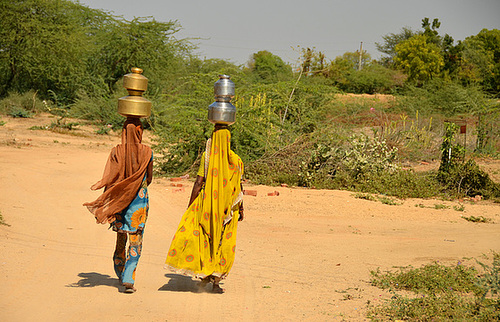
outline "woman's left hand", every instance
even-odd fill
[[[239,209],[239,217],[238,221],[243,221],[244,217],[244,211],[243,204],[240,204]]]

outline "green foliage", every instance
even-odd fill
[[[142,67],[150,80],[149,91],[155,95],[163,90],[169,89],[174,81],[171,77],[165,78],[165,74],[174,75],[185,71],[186,64],[184,62],[192,47],[187,41],[174,39],[173,35],[180,29],[176,22],[159,22],[149,18],[136,18],[130,21],[66,0],[29,0],[20,2],[3,1],[0,6],[0,98],[13,91],[23,93],[31,89],[36,90],[43,99],[51,98],[50,91],[57,95],[59,103],[64,106],[73,103],[82,92],[89,97],[103,97],[114,92],[116,82],[134,66]]]
[[[491,266],[485,263],[478,261],[477,262],[481,267],[483,269],[483,273],[476,283],[476,285],[482,289],[482,294],[480,299],[480,303],[483,303],[487,301],[487,296],[489,295],[492,297],[496,296],[496,299],[490,300],[491,304],[490,305],[495,309],[497,313],[497,317],[500,317],[500,297],[500,253],[493,252],[492,257],[493,257],[493,261]]]
[[[442,37],[439,36],[437,29],[439,29],[439,28],[441,24],[437,18],[433,19],[432,24],[430,23],[430,19],[426,17],[422,20],[422,27],[424,30],[423,35],[426,36],[428,43],[431,43],[441,47],[442,43]]]
[[[446,293],[441,295],[424,295],[414,298],[410,298],[396,294],[384,305],[370,309],[367,315],[372,321],[394,321],[398,320],[411,321],[491,321],[498,320],[500,317],[497,310],[490,306],[482,305],[478,305],[466,297],[455,293]]]
[[[23,92],[33,89],[38,91],[43,98],[47,98],[47,90],[55,90],[62,96],[70,98],[79,85],[75,80],[79,79],[86,74],[84,60],[89,48],[86,44],[86,19],[99,13],[70,1],[29,0],[27,1],[2,1],[0,5],[0,96],[4,96],[11,91]]]
[[[441,129],[435,115],[453,116],[473,112],[472,118],[478,117],[477,152],[495,154],[499,147],[498,107],[489,102],[479,86],[487,86],[494,95],[498,44],[495,31],[483,31],[458,46],[453,46],[453,38],[438,36],[439,21],[423,20],[422,33],[404,29],[400,35],[389,35],[383,48],[388,55],[406,55],[406,62],[413,64],[412,51],[417,50],[419,60],[424,66],[424,74],[414,74],[416,86],[405,84],[404,74],[375,63],[367,52],[360,53],[362,70],[358,70],[359,52],[348,52],[330,62],[323,53],[310,48],[302,50],[302,71],[296,74],[277,56],[267,51],[255,52],[247,69],[219,59],[201,59],[192,54],[194,48],[188,41],[175,38],[180,27],[176,21],[160,22],[152,18],[136,18],[131,21],[66,0],[30,0],[0,3],[0,99],[0,113],[24,117],[46,110],[60,117],[52,130],[70,130],[73,125],[64,121],[71,117],[93,120],[102,135],[122,126],[124,118],[116,113],[116,100],[128,93],[121,87],[121,78],[134,66],[142,68],[150,83],[144,96],[153,102],[153,109],[148,125],[156,136],[155,152],[161,173],[176,174],[194,171],[213,126],[206,120],[206,107],[213,102],[213,86],[218,74],[229,74],[238,86],[232,103],[237,107],[238,122],[231,126],[233,148],[245,160],[247,177],[256,183],[301,185],[321,188],[346,189],[402,197],[430,196],[458,190],[450,182],[438,181],[433,173],[420,174],[400,169],[395,157],[397,153],[401,161],[430,160],[437,157],[438,151],[435,137]],[[359,93],[396,93],[401,94],[388,103],[371,100],[344,100],[336,95],[341,90]],[[458,178],[465,171],[474,183],[483,181],[481,174],[469,174],[470,166],[449,171]],[[436,53],[444,57],[446,72],[440,75],[433,66]],[[475,191],[470,182],[463,179],[459,191]],[[358,133],[367,133],[374,128],[375,139]],[[495,195],[491,189],[480,193]],[[407,115],[416,115],[416,120],[410,120]]]
[[[498,320],[500,316],[500,299],[498,298],[500,277],[500,265],[499,256],[495,252],[492,266],[478,262],[482,267],[484,272],[480,275],[476,268],[464,266],[460,262],[454,266],[445,266],[437,263],[429,264],[417,269],[410,267],[400,268],[399,272],[389,272],[381,273],[379,269],[371,272],[371,283],[379,288],[388,289],[394,294],[386,303],[370,308],[367,316],[373,320],[400,320],[421,321],[452,320],[485,321]],[[402,290],[414,292],[415,296],[408,296],[397,294]]]
[[[459,196],[463,195],[472,196],[481,195],[486,199],[500,196],[500,190],[499,185],[495,183],[490,179],[488,174],[479,168],[479,166],[471,159],[466,162],[455,165],[451,167],[447,175],[442,175],[437,178],[445,185],[447,189]]]
[[[491,219],[483,216],[462,216],[462,218],[468,221],[476,223],[487,223],[491,222]]]
[[[169,89],[174,85],[174,81],[171,77],[165,78],[165,75],[175,75],[184,71],[184,65],[183,56],[188,56],[191,47],[187,42],[176,40],[173,35],[178,32],[181,27],[175,22],[159,22],[150,18],[136,18],[130,21],[114,18],[104,25],[96,35],[97,46],[93,52],[89,55],[87,60],[93,79],[99,83],[104,83],[108,89],[107,93],[113,92],[115,85],[122,76],[130,72],[130,67],[140,66],[148,78],[148,91],[149,95],[155,95]]]
[[[7,97],[0,101],[0,113],[8,115],[14,117],[31,117],[35,114],[47,110],[47,106],[45,102],[41,101],[38,97],[36,92],[32,91],[28,91],[23,94],[14,93],[10,93]]]
[[[343,181],[339,180],[339,183],[342,183],[342,189],[346,189],[365,192],[383,194],[400,198],[428,198],[443,195],[443,189],[432,173],[418,173],[413,171],[400,169],[394,172],[383,172],[378,175],[374,174],[369,175],[362,180],[354,181],[347,177],[342,178]]]
[[[498,145],[498,141],[500,137],[500,104],[497,102],[496,104],[491,101],[481,104],[481,108],[476,112],[477,118],[477,135],[475,152],[483,154],[495,155]]]
[[[464,47],[463,52],[463,64],[461,69],[461,73],[462,78],[471,81],[476,81],[480,83],[485,90],[497,96],[500,92],[500,30],[496,29],[488,30],[483,28],[477,35],[468,37],[463,42]]]
[[[397,150],[393,148],[389,148],[384,141],[372,139],[365,135],[353,135],[347,139],[346,146],[340,145],[329,146],[321,144],[317,144],[316,149],[311,156],[309,162],[304,162],[301,166],[301,171],[298,175],[300,184],[306,186],[315,185],[316,182],[321,185],[322,177],[329,177],[333,179],[338,175],[344,178],[352,178],[352,181],[362,180],[368,176],[374,175],[378,175],[385,171],[392,173],[399,168],[394,162]]]
[[[420,85],[434,77],[438,76],[444,64],[443,58],[440,53],[440,48],[436,45],[428,42],[426,36],[422,35],[417,35],[399,44],[395,47],[396,55],[394,59],[395,66],[402,69],[408,76],[408,80],[417,84]]]
[[[358,199],[362,199],[372,201],[377,201],[377,199],[374,195],[366,193],[357,193],[353,196]]]
[[[441,145],[441,160],[440,167],[438,173],[438,177],[443,180],[445,179],[444,177],[448,175],[451,169],[464,160],[465,154],[464,148],[460,145],[455,143],[455,136],[459,128],[459,126],[448,121],[445,125],[445,132],[443,137],[443,141]]]
[[[450,267],[437,263],[432,263],[419,268],[407,267],[401,268],[396,272],[390,272],[371,271],[371,284],[383,289],[400,290],[406,290],[426,294],[433,294],[452,291],[480,293],[481,290],[475,284],[477,272],[474,268],[459,264]]]
[[[383,36],[382,38],[384,42],[382,43],[375,43],[377,50],[388,55],[383,61],[386,66],[392,64],[392,60],[396,54],[395,48],[398,44],[403,42],[409,39],[418,34],[423,33],[420,31],[414,31],[410,28],[404,26],[398,34],[391,33]]]
[[[112,128],[112,126],[110,125],[103,125],[105,126],[101,126],[98,130],[97,129],[95,133],[101,135],[108,135]]]
[[[434,209],[440,210],[441,209],[449,209],[450,207],[446,205],[442,204],[435,204],[434,207]]]
[[[402,85],[401,78],[397,71],[392,70],[377,64],[371,64],[359,71],[353,71],[348,74],[346,73],[342,79],[344,81],[337,82],[337,86],[344,91],[354,93],[365,93],[369,94],[382,93],[392,93],[397,87]]]
[[[268,158],[273,154],[291,144],[303,134],[313,132],[332,93],[325,86],[311,85],[307,83],[283,82],[270,85],[264,84],[245,84],[241,74],[236,74],[235,80],[238,95],[232,100],[237,109],[238,121],[231,128],[233,150],[243,158],[247,165],[247,175],[254,168],[249,164],[262,158]],[[213,83],[218,79],[214,72],[207,74],[194,74],[178,79],[179,85],[175,96],[165,98],[158,104],[162,107],[156,109],[153,123],[158,136],[157,155],[162,155],[161,168],[167,173],[194,170],[193,165],[204,150],[206,140],[209,136],[213,127],[206,119],[206,107],[213,102]]]
[[[473,112],[481,110],[482,106],[488,105],[487,98],[480,88],[473,86],[466,87],[455,82],[445,81],[439,79],[435,79],[420,87],[408,85],[401,92],[401,96],[399,102],[401,109],[405,111],[409,114],[415,114],[418,110],[423,116],[438,115],[443,115],[447,117]]]
[[[281,58],[267,51],[260,51],[253,54],[251,59],[248,64],[251,74],[256,82],[269,83],[275,83],[279,81],[289,81],[292,77],[292,72],[291,67],[283,62]]]
[[[422,118],[417,110],[414,119],[410,118],[404,113],[399,114],[399,118],[394,120],[386,121],[382,124],[378,127],[373,127],[374,135],[383,138],[391,145],[398,147],[399,155],[401,159],[405,159],[411,161],[417,160],[434,159],[439,155],[439,150],[435,142],[440,135],[432,117],[426,118]],[[382,111],[374,110],[373,113],[377,115],[381,120],[386,120],[390,117]]]
[[[395,200],[386,196],[375,196],[371,194],[367,193],[356,193],[354,196],[355,198],[368,200],[371,201],[378,201],[382,203],[382,204],[391,205],[398,205],[399,203]]]
[[[298,183],[305,186],[328,189],[343,189],[378,194],[384,194],[401,198],[418,197],[425,198],[437,195],[442,189],[432,173],[418,173],[400,168],[395,161],[396,149],[388,147],[384,142],[375,138],[371,139],[364,136],[353,136],[343,141],[340,136],[338,142],[328,146],[324,143],[316,145],[309,159],[303,159],[299,166]]]
[[[124,89],[110,96],[103,96],[89,97],[86,93],[80,92],[69,110],[66,110],[68,116],[75,118],[87,120],[94,120],[104,125],[111,124],[113,129],[120,129],[125,119],[125,118],[117,113],[117,101],[119,97],[128,95]]]
[[[302,54],[301,60],[302,64],[301,68],[303,73],[307,76],[320,75],[325,75],[326,69],[325,70],[326,64],[326,59],[325,55],[321,52],[316,52],[314,48],[301,48]]]
[[[457,132],[458,126],[453,123],[445,123],[445,133],[441,147],[442,156],[440,165],[437,176],[437,180],[443,184],[446,190],[457,196],[461,196],[465,195],[470,196],[482,195],[486,198],[496,197],[500,196],[500,186],[492,181],[487,173],[480,169],[473,159],[465,160],[465,149],[460,145],[454,143],[454,137]]]

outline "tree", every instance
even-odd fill
[[[10,91],[23,92],[33,89],[42,97],[57,97],[58,102],[65,105],[70,104],[76,100],[80,92],[92,97],[103,97],[113,93],[116,82],[134,66],[140,66],[148,75],[150,82],[149,92],[154,93],[166,88],[165,84],[169,81],[173,84],[175,77],[165,78],[166,73],[181,73],[186,66],[185,61],[192,47],[187,41],[174,39],[174,35],[180,28],[175,21],[159,22],[149,18],[137,18],[130,21],[66,0],[18,0],[0,2],[0,96],[5,96]]]
[[[391,93],[394,88],[398,86],[402,86],[404,78],[399,72],[375,63],[369,65],[361,70],[356,70],[348,75],[343,83],[339,83],[338,86],[343,90],[347,92],[363,94],[364,93],[368,94],[383,93]]]
[[[191,48],[189,44],[174,38],[174,34],[178,32],[180,27],[175,21],[161,22],[148,18],[136,18],[130,21],[116,19],[105,25],[96,35],[97,44],[96,49],[89,58],[88,62],[97,76],[102,77],[110,92],[112,92],[116,82],[129,72],[131,67],[141,66],[148,75],[152,86],[149,91],[162,90],[158,87],[165,83],[164,76],[175,72],[184,67],[184,57],[188,57]]]
[[[500,30],[496,29],[488,30],[483,28],[477,35],[468,37],[463,41],[463,48],[461,70],[462,75],[481,84],[486,91],[498,96],[500,93]]]
[[[431,25],[429,18],[425,17],[422,21],[422,27],[424,30],[423,35],[426,36],[426,40],[428,43],[432,43],[438,46],[439,47],[441,47],[442,43],[442,38],[439,34],[437,30],[440,26],[441,24],[437,18],[436,17],[433,21]]]
[[[398,44],[411,38],[416,35],[421,34],[421,32],[417,32],[408,27],[403,27],[400,33],[396,34],[392,33],[386,35],[382,37],[385,43],[375,43],[376,47],[379,51],[388,55],[388,57],[382,58],[382,63],[385,65],[390,65],[393,63],[393,59],[396,54],[395,48]]]
[[[253,54],[251,59],[248,64],[248,67],[251,73],[254,77],[257,82],[268,83],[274,83],[280,81],[289,80],[292,74],[291,66],[285,63],[284,63],[280,57],[275,55],[268,51],[260,51]]]
[[[86,40],[87,25],[84,16],[99,16],[98,12],[68,1],[60,0],[26,0],[24,1],[1,1],[0,9],[0,96],[5,96],[9,90],[22,92],[32,89],[39,91],[42,96],[47,96],[49,90],[57,92],[63,97],[72,99],[74,93],[80,86],[76,80],[86,75],[85,57],[90,49]]]
[[[427,37],[423,35],[417,35],[397,45],[395,49],[396,55],[394,58],[395,66],[403,70],[408,76],[408,80],[416,83],[420,85],[436,76],[438,76],[444,64],[443,58],[440,53],[440,49],[437,45],[427,42]]]
[[[354,52],[345,52],[342,56],[338,56],[332,61],[331,61],[324,74],[338,84],[345,83],[348,77],[358,69],[359,57],[359,51]],[[362,60],[362,64],[363,68],[368,67],[371,62],[371,56],[365,51],[363,51]]]

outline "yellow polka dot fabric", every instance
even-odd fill
[[[197,197],[184,214],[171,243],[166,260],[166,266],[175,272],[203,278],[210,275],[225,277],[229,272],[233,264],[235,256],[237,228],[239,213],[239,204],[242,200],[241,179],[244,168],[240,157],[230,150],[230,132],[226,128],[214,132],[205,152],[209,154],[208,161],[208,168],[205,172],[205,161],[201,164],[199,173],[206,177],[204,186]]]

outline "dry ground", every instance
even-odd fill
[[[30,126],[50,124],[54,119],[47,116],[30,119],[14,119],[3,117],[4,124],[0,129],[0,211],[7,225],[0,225],[0,311],[2,321],[132,321],[287,321],[304,320],[317,321],[364,320],[368,301],[374,306],[389,298],[389,294],[369,285],[370,270],[410,265],[417,266],[435,261],[451,265],[466,257],[478,258],[492,250],[500,251],[500,205],[486,201],[464,202],[465,212],[453,210],[460,203],[437,200],[405,200],[394,206],[355,198],[351,192],[245,185],[246,189],[257,190],[257,197],[245,196],[246,219],[239,224],[236,262],[229,276],[224,282],[225,294],[196,293],[196,282],[187,277],[172,274],[162,268],[171,238],[187,204],[192,184],[191,180],[181,180],[182,187],[174,187],[169,179],[157,178],[150,187],[151,205],[136,283],[139,292],[132,295],[120,293],[111,260],[115,234],[105,226],[97,225],[82,203],[96,198],[100,192],[93,192],[88,188],[100,178],[110,149],[120,141],[118,135],[100,136],[93,134],[91,126],[82,126],[72,135],[40,130],[29,130]],[[478,224],[464,220],[461,216],[489,217],[494,223]],[[499,171],[498,163],[490,163],[490,171]],[[435,205],[448,205],[449,209],[434,209]],[[277,190],[280,196],[267,196]]]

